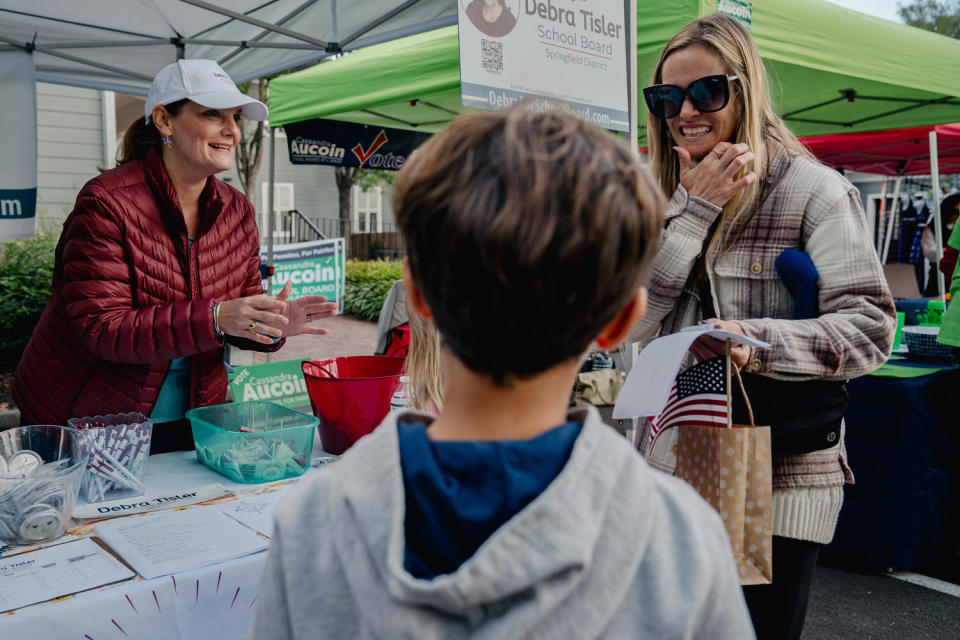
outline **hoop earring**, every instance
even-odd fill
[[[173,148],[172,147],[173,137],[171,134],[171,136],[161,137],[161,140],[165,146],[169,149]]]

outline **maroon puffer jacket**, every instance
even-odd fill
[[[57,248],[51,296],[19,364],[11,391],[26,424],[64,424],[68,418],[130,411],[151,412],[172,359],[192,355],[190,406],[217,404],[225,400],[227,378],[223,360],[223,342],[216,337],[212,324],[212,303],[261,293],[258,234],[252,205],[240,192],[211,176],[200,199],[201,223],[196,241],[190,247],[178,197],[157,152],[151,151],[146,157],[126,163],[89,181],[79,193],[75,207],[65,222]],[[231,337],[230,342],[244,348],[273,350],[283,343],[270,346]]]

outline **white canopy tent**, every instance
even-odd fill
[[[153,77],[160,69],[179,58],[207,58],[217,60],[236,83],[315,63],[334,54],[457,23],[456,0],[208,0],[85,0],[81,2],[58,0],[0,0],[0,50],[20,49],[33,52],[38,81],[145,95]]]
[[[313,64],[341,53],[457,23],[457,0],[0,0],[0,54],[14,61],[18,52],[27,52],[23,59],[35,81],[146,96],[154,74],[176,59],[215,59],[237,84]],[[0,180],[0,201],[11,206],[16,196],[21,219],[0,227],[0,238],[31,235],[35,220],[36,176],[18,175],[17,179]],[[0,139],[7,143],[1,161],[29,166],[37,158],[35,143],[30,150],[22,143],[11,146],[24,124],[9,118],[0,120]]]

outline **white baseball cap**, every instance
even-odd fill
[[[145,105],[146,124],[150,122],[153,109],[156,105],[166,105],[186,98],[205,107],[220,109],[242,106],[242,115],[253,120],[260,121],[267,119],[268,109],[262,102],[240,92],[232,80],[215,61],[206,59],[181,59],[163,68],[154,78]]]

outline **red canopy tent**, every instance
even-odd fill
[[[903,175],[932,175],[934,192],[939,192],[939,173],[960,173],[960,123],[950,124],[870,132],[806,137],[800,140],[822,161],[835,168],[887,175],[897,177],[893,200],[899,204],[900,183]],[[894,222],[900,212],[896,209],[888,218],[885,231],[882,236],[881,262],[886,262]],[[933,217],[937,246],[942,258],[942,233],[939,214]],[[937,271],[939,296],[944,297],[945,285],[942,273]],[[885,203],[886,183],[884,184],[880,202]],[[883,204],[881,206],[881,228],[882,232]]]
[[[894,176],[903,175],[927,175],[931,173],[930,161],[929,132],[936,131],[940,174],[960,173],[960,123],[919,127],[860,133],[840,134],[808,137],[800,139],[821,161],[835,168]]]

